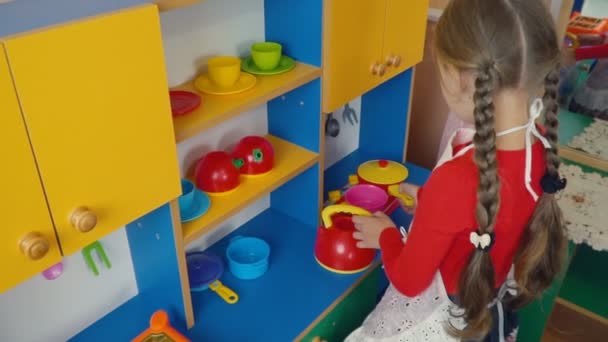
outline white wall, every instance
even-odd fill
[[[264,39],[264,27],[263,0],[206,0],[200,4],[162,13],[161,18],[166,60],[170,85],[174,86],[193,77],[201,67],[204,67],[206,60],[210,57],[223,54],[236,55],[243,57],[247,55],[251,43]]]
[[[352,126],[348,119],[344,122],[343,117],[343,107],[340,108],[333,113],[333,117],[339,121],[340,127],[339,135],[336,138],[326,135],[325,146],[325,169],[329,168],[332,165],[358,148],[359,144],[361,111],[361,98],[359,97],[350,102],[350,107],[355,110],[359,122]]]
[[[586,0],[583,7],[582,12],[583,14],[595,17],[600,18],[608,17],[608,0]]]
[[[109,270],[99,260],[96,264],[100,274],[96,276],[88,268],[81,253],[76,253],[63,259],[64,271],[60,277],[54,280],[47,280],[41,275],[36,276],[0,296],[0,341],[37,342],[54,342],[64,341],[137,294],[137,289],[125,228],[116,231],[100,241],[112,266]]]

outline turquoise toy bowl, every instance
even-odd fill
[[[269,263],[270,247],[263,239],[252,237],[235,236],[230,242],[226,251],[226,255],[230,272],[237,278],[242,279],[255,279],[261,277],[268,269]]]

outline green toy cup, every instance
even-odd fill
[[[272,70],[276,68],[279,64],[282,54],[282,45],[274,42],[260,42],[254,43],[251,47],[251,54],[254,62],[257,67],[262,70]]]

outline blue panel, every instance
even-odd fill
[[[403,157],[411,83],[412,79],[412,68],[389,80],[365,94],[362,98],[360,140],[359,148],[366,152],[373,152],[386,159],[397,161],[402,161]]]
[[[318,186],[320,179],[319,164],[317,163],[309,169],[271,193],[271,207],[276,210],[281,212],[306,224],[312,226],[316,226],[319,221],[318,219],[319,215],[318,211],[319,207],[318,198],[319,200]]]
[[[320,80],[317,79],[269,102],[267,107],[268,111],[268,117],[269,133],[299,145],[314,152],[319,152],[320,135],[320,122],[321,118],[320,109]]]
[[[314,243],[316,236],[316,227],[307,226],[270,208],[211,247],[211,251],[225,259],[225,250],[230,239],[235,235],[243,235],[263,238],[271,247],[269,268],[267,273],[255,280],[238,280],[227,270],[219,280],[239,294],[239,301],[232,305],[226,303],[211,291],[206,291],[193,293],[193,303],[197,324],[186,335],[194,341],[201,342],[209,341],[218,342],[226,341],[271,342],[292,341],[299,334],[320,314],[363,276],[364,272],[353,275],[339,275],[327,271],[317,264],[314,258]]]
[[[115,336],[115,341],[125,341],[131,339],[146,328],[151,314],[158,309],[163,309],[167,311],[175,327],[181,330],[185,330],[185,315],[181,289],[176,251],[169,205],[165,205],[137,220],[127,226],[127,233],[139,294],[133,299],[95,323],[75,337],[74,341],[96,341],[95,337],[104,336]]]
[[[0,4],[0,37],[51,25],[88,16],[111,11],[141,3],[152,2],[149,0],[16,0],[6,4]]]
[[[299,61],[320,67],[321,66],[322,46],[322,22],[323,0],[265,0],[264,11],[265,9],[265,32],[266,40],[279,42],[283,44],[285,53]]]

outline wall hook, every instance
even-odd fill
[[[99,272],[94,261],[92,256],[92,252],[95,251],[100,259],[107,268],[111,270],[111,264],[100,242],[96,240],[95,242],[87,246],[82,249],[82,253],[84,257],[86,263],[96,276],[98,276]]]

